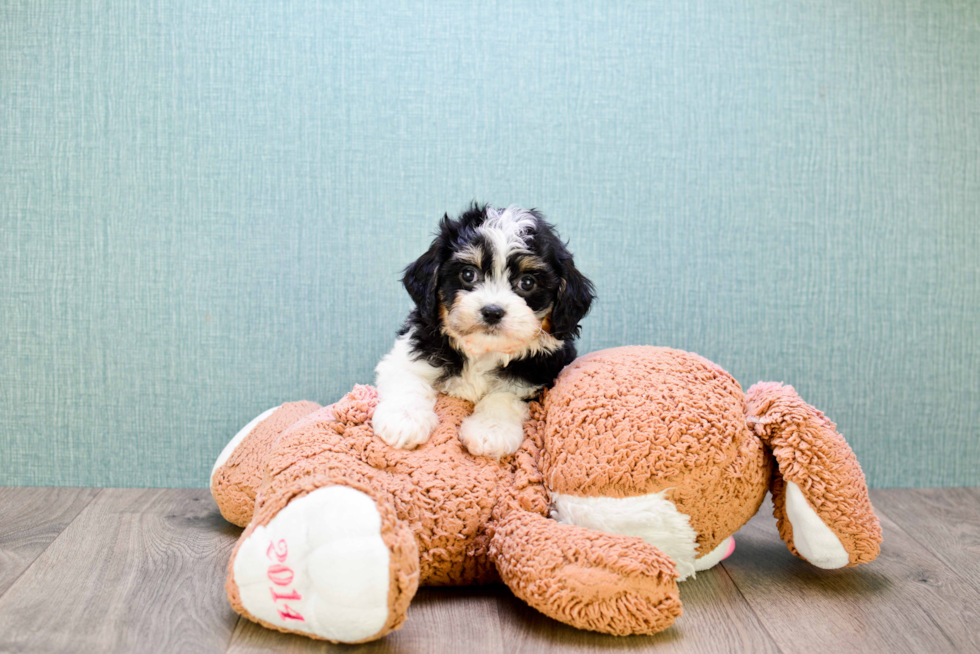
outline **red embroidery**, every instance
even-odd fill
[[[281,563],[283,563],[287,557],[288,549],[286,542],[283,540],[278,541],[278,551],[275,543],[270,543],[267,552],[267,556],[270,560],[274,557]]]
[[[297,590],[293,590],[290,594],[283,594],[277,593],[274,588],[270,588],[273,597],[273,601],[286,600],[300,600],[302,599]]]
[[[292,608],[288,606],[284,606],[284,608],[278,610],[280,615],[283,620],[289,619],[301,621],[305,621],[303,617],[299,614],[295,612]]]
[[[286,541],[281,539],[276,543],[270,543],[266,553],[268,559],[279,561],[268,567],[267,576],[271,582],[277,586],[289,586],[295,577],[292,569],[284,565],[288,555],[288,547]],[[282,620],[288,620],[305,621],[304,617],[289,605],[283,604],[281,608],[276,608]],[[287,593],[279,593],[274,586],[270,586],[273,602],[302,599],[297,590],[293,589]]]
[[[281,586],[286,586],[290,584],[294,577],[293,571],[289,568],[281,564],[274,564],[268,568],[267,577],[275,584]]]

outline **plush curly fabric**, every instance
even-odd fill
[[[618,635],[653,634],[669,627],[682,612],[676,581],[678,575],[669,557],[637,538],[616,537],[570,525],[561,525],[532,513],[513,512],[503,521],[494,540],[493,553],[502,576],[516,595],[550,617],[580,628]]]
[[[222,498],[219,507],[224,518],[237,526],[245,527],[252,518],[257,491],[262,481],[265,463],[283,432],[288,428],[295,427],[298,420],[321,408],[318,403],[306,401],[284,404],[256,426],[244,441],[232,452],[227,461],[216,470],[211,482],[213,496]]]
[[[391,448],[372,435],[371,418],[378,398],[375,388],[359,385],[339,402],[310,414],[280,436],[265,462],[265,478],[256,512],[275,498],[287,496],[294,489],[311,485],[311,479],[360,485],[390,498],[398,520],[405,522],[415,535],[420,550],[420,583],[424,585],[461,585],[499,580],[488,554],[490,534],[488,527],[494,509],[505,502],[515,502],[521,509],[546,515],[548,507],[547,495],[534,466],[534,441],[526,441],[520,451],[497,462],[467,454],[457,436],[460,422],[473,411],[471,402],[441,395],[435,408],[441,422],[423,447],[410,451]]]

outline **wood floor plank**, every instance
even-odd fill
[[[669,629],[652,636],[615,637],[576,629],[546,617],[509,594],[501,598],[501,624],[504,635],[504,652],[518,654],[548,654],[560,652],[606,652],[610,650],[669,654],[676,652],[714,654],[738,652],[766,653],[779,651],[727,573],[720,567],[697,574],[696,578],[682,582],[679,586],[684,613]]]
[[[268,652],[287,654],[304,654],[342,652],[346,654],[432,653],[500,654],[504,652],[498,615],[499,595],[510,592],[501,585],[463,588],[421,588],[409,609],[408,618],[402,628],[380,640],[356,646],[335,645],[295,635],[289,635],[267,629],[244,619],[238,624],[228,649],[228,654],[258,654]]]
[[[0,487],[0,597],[67,526],[99,493],[99,489],[83,488],[20,488]]]
[[[885,514],[879,511],[884,535],[882,551],[876,562],[856,568],[831,571],[820,570],[792,556],[779,539],[771,515],[771,504],[768,500],[757,516],[736,535],[737,549],[723,565],[783,652],[971,652],[980,651],[980,593],[915,540]]]
[[[224,652],[237,620],[223,594],[224,571],[230,551],[240,531],[223,521],[207,490],[142,490],[108,489],[101,492],[0,598],[0,652]]]
[[[893,489],[872,491],[872,500],[876,510],[884,513],[903,528],[913,539],[963,577],[976,588],[980,589],[980,488],[933,488],[929,489]]]

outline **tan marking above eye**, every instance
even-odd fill
[[[519,254],[510,256],[508,262],[508,266],[512,266],[516,265],[517,270],[522,273],[529,271],[543,271],[547,269],[545,261],[535,255],[523,254]]]
[[[479,269],[482,268],[482,259],[483,253],[481,249],[474,246],[468,246],[454,255],[454,259],[461,262],[471,264]]]

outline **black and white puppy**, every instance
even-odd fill
[[[528,414],[527,402],[553,381],[561,369],[576,357],[574,341],[594,297],[594,285],[574,267],[572,255],[539,212],[513,207],[502,209],[474,205],[457,219],[443,218],[436,237],[427,252],[405,269],[403,283],[415,304],[392,349],[376,367],[379,401],[373,417],[373,429],[388,445],[409,450],[425,442],[438,422],[434,407],[438,391],[476,403],[474,412],[462,423],[459,436],[469,453],[497,458],[515,452],[523,440],[523,423]]]

